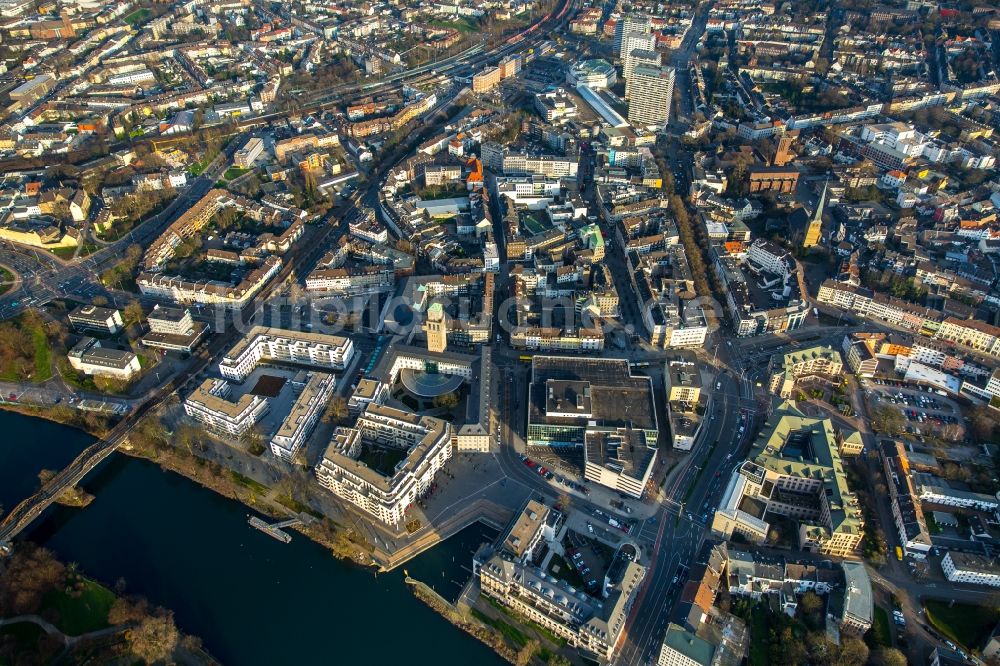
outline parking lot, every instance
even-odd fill
[[[873,380],[868,389],[876,402],[881,405],[889,405],[897,407],[908,423],[908,432],[928,432],[954,425],[964,433],[964,421],[958,408],[948,399],[936,393],[901,387],[901,383],[888,380]]]
[[[612,557],[613,551],[606,545],[572,530],[568,530],[563,540],[563,544],[565,551],[565,561],[576,571],[586,590],[592,593],[599,592]]]

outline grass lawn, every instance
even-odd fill
[[[13,286],[14,280],[13,274],[8,270],[6,268],[0,267],[0,295],[5,293]]]
[[[475,33],[479,31],[479,27],[478,22],[468,18],[464,18],[453,21],[437,20],[429,22],[429,25],[440,28],[449,28],[454,29],[462,33]]]
[[[297,513],[306,513],[320,519],[324,517],[321,513],[292,498],[279,495],[275,498],[277,502],[289,509]]]
[[[147,20],[152,12],[146,8],[141,8],[124,17],[123,20],[133,26],[140,24]]]
[[[51,378],[52,374],[51,361],[51,349],[45,331],[41,328],[37,328],[32,331],[32,336],[35,349],[34,356],[35,369],[32,379],[35,382],[41,382]]]
[[[267,494],[269,488],[253,479],[234,471],[230,470],[229,473],[232,479],[237,483],[261,495]]]
[[[522,626],[529,627],[555,644],[561,647],[566,644],[566,640],[550,630],[510,609],[500,603],[494,599],[489,597],[484,597],[488,603],[500,612]],[[521,632],[515,629],[519,635],[524,636]]]
[[[870,638],[873,648],[882,647],[892,647],[891,629],[890,622],[886,610],[880,607],[875,607],[874,611],[873,624],[871,629]]]
[[[529,639],[520,631],[515,627],[497,618],[493,618],[488,616],[477,609],[473,608],[471,611],[472,615],[481,622],[492,627],[498,631],[509,641],[515,646],[519,648],[526,644]]]
[[[769,613],[761,608],[755,608],[751,615],[750,638],[749,661],[750,666],[769,666],[770,662],[768,643],[768,628],[769,624],[768,617]]]
[[[81,577],[78,582],[82,589],[73,589],[68,593],[62,589],[51,591],[43,601],[43,611],[54,610],[58,618],[55,624],[64,633],[74,636],[108,627],[108,613],[115,599],[113,592],[98,583]]]
[[[386,447],[365,447],[358,459],[360,462],[386,476],[392,476],[395,472],[396,465],[401,461],[406,458],[407,452],[405,449],[398,449]]]
[[[955,603],[949,607],[950,602],[941,600],[926,600],[924,604],[925,612],[928,622],[944,635],[960,645],[970,648],[979,648],[996,625],[1000,614],[1000,609],[992,607]]]
[[[71,247],[63,247],[50,250],[52,254],[62,259],[66,260],[74,258],[76,254],[78,248],[75,246]]]
[[[249,172],[251,170],[237,167],[229,167],[223,174],[223,179],[228,181],[233,180]]]
[[[33,368],[31,372],[31,376],[27,379],[34,383],[40,383],[52,377],[51,356],[51,350],[44,326],[36,326],[25,329],[23,317],[9,322],[20,329],[25,330],[31,336],[34,348],[33,359]],[[8,369],[0,374],[0,380],[13,381],[20,381],[26,378],[17,375],[12,369]]]
[[[932,512],[928,511],[925,515],[926,522],[929,534],[940,534],[942,530],[933,517]]]

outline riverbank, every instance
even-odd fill
[[[113,581],[171,610],[181,631],[204,637],[206,649],[222,663],[258,666],[285,663],[320,666],[334,660],[345,663],[401,663],[411,659],[415,645],[433,645],[443,665],[475,663],[479,666],[501,666],[505,662],[489,647],[456,628],[409,592],[400,570],[382,574],[331,556],[331,550],[310,538],[296,538],[285,544],[247,525],[247,506],[150,460],[129,455],[115,455],[94,470],[81,485],[96,497],[86,511],[53,506],[24,532],[21,539],[45,546],[98,581]],[[63,468],[94,441],[82,431],[7,412],[0,413],[0,502],[9,509],[36,490],[40,470]],[[408,562],[407,569],[441,588],[450,581],[463,580],[475,545],[496,538],[491,531],[475,527]],[[392,640],[385,640],[386,620],[391,617]]]
[[[507,645],[503,635],[500,631],[481,622],[475,620],[472,616],[464,614],[422,582],[407,576],[405,582],[415,596],[445,618],[454,626],[467,633],[491,648],[501,657],[512,664],[516,663],[517,652]]]
[[[0,563],[0,663],[20,663],[24,660],[39,659],[42,663],[73,662],[84,659],[97,663],[139,659],[148,663],[165,660],[188,666],[214,666],[217,662],[202,649],[200,639],[180,633],[169,610],[152,606],[140,597],[126,597],[83,575],[74,564],[64,565],[49,551],[29,543],[21,543],[16,546],[10,558]]]
[[[228,499],[236,501],[275,520],[284,520],[302,513],[311,513],[307,507],[297,506],[293,497],[285,497],[254,480],[224,468],[218,463],[206,460],[189,451],[173,447],[159,447],[134,437],[119,449],[121,453],[155,463],[163,469],[177,474]],[[328,549],[334,557],[367,567],[372,565],[373,560],[370,553],[363,544],[352,539],[353,531],[349,531],[328,518],[313,514],[315,521],[309,524],[301,524],[291,527],[311,540]]]
[[[271,489],[248,478],[224,469],[218,464],[199,457],[192,452],[155,442],[158,431],[154,434],[138,426],[134,435],[118,451],[131,457],[148,460],[167,470],[178,474],[229,499],[236,501],[273,519],[287,519],[306,507],[297,507],[293,497],[272,499],[268,497]],[[359,542],[352,530],[346,530],[327,518],[317,515],[318,521],[308,525],[298,525],[291,528],[330,550],[334,556],[364,566],[372,566],[371,553],[364,542]],[[61,405],[50,408],[4,403],[0,407],[5,410],[74,428],[94,437],[104,437],[112,424],[107,417]],[[78,488],[67,492],[61,503],[68,506],[85,507],[94,498]],[[149,415],[146,422],[151,424],[156,415]]]
[[[64,405],[45,406],[45,407],[5,401],[0,404],[0,410],[40,419],[74,428],[94,437],[101,438],[107,433],[113,424],[110,417],[94,412],[87,412]]]
[[[337,559],[370,569],[374,564],[369,544],[358,540],[357,533],[338,524],[301,504],[292,496],[281,497],[272,489],[252,479],[227,469],[217,462],[207,460],[194,453],[199,444],[187,433],[170,439],[184,439],[188,448],[183,448],[165,440],[161,422],[153,415],[135,429],[129,440],[117,450],[128,457],[153,463],[161,469],[178,475],[227,499],[235,501],[273,520],[283,520],[301,513],[311,514],[317,519],[308,524],[299,524],[292,528],[326,549]],[[458,629],[485,645],[501,658],[509,663],[532,662],[529,654],[538,650],[536,644],[519,644],[498,628],[478,619],[472,611],[463,614],[425,585],[406,580],[416,597]],[[496,524],[504,524],[508,515],[494,515],[500,509],[480,500],[461,511],[450,521],[455,529],[446,531],[448,537],[476,513],[491,517]],[[50,421],[78,429],[94,436],[101,436],[81,426],[79,421],[57,413]],[[429,541],[415,550],[413,556],[440,543],[447,536],[434,530],[428,536]],[[74,488],[84,500],[77,506],[85,506],[93,500],[93,496]],[[26,416],[39,416],[32,410],[14,410]]]

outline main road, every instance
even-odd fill
[[[664,491],[663,505],[659,513],[648,521],[644,529],[657,534],[656,544],[643,586],[630,614],[626,635],[619,648],[617,664],[646,664],[658,654],[666,628],[689,571],[696,561],[708,532],[713,513],[732,471],[744,457],[755,430],[757,407],[750,381],[742,375],[742,358],[737,349],[723,342],[716,357],[722,371],[710,388],[711,401],[705,414],[706,422],[695,446],[681,464],[669,474]]]

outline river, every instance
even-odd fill
[[[375,578],[372,573],[334,559],[325,549],[294,532],[291,544],[282,544],[247,525],[247,508],[151,463],[116,454],[86,478],[82,486],[97,498],[86,509],[52,508],[23,536],[55,551],[64,562],[77,562],[84,572],[110,586],[123,577],[127,592],[143,595],[153,603],[172,609],[181,630],[201,637],[207,650],[225,664],[381,664],[412,663],[415,655],[444,664],[506,664],[486,646],[457,629],[413,596],[403,581],[402,569]],[[0,410],[0,493],[0,503],[9,509],[38,486],[37,473],[42,469],[58,469],[94,440],[76,429]],[[495,532],[477,523],[404,567],[448,597],[455,595],[454,581],[467,578],[471,552],[480,541],[495,537]]]

